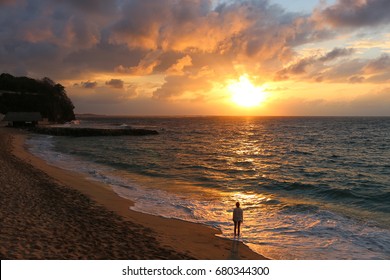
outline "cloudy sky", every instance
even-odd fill
[[[382,0],[159,0],[0,0],[0,71],[14,75],[38,78],[48,77],[64,85],[76,108],[76,113],[88,113],[126,115],[390,115],[390,0]]]

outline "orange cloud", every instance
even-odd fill
[[[118,100],[150,99],[161,102],[190,100],[196,104],[221,102],[228,97],[224,90],[228,82],[246,74],[258,86],[274,80],[275,84],[289,82],[314,84],[321,82],[324,88],[336,83],[350,87],[361,86],[386,86],[390,80],[390,63],[386,38],[376,38],[373,31],[384,30],[390,24],[388,0],[338,0],[335,4],[319,6],[312,15],[290,13],[269,1],[238,0],[234,1],[188,0],[127,0],[115,1],[93,0],[59,0],[1,1],[0,19],[4,24],[0,26],[0,72],[39,77],[49,76],[56,80],[67,82],[71,85],[79,83],[68,90],[81,104],[88,104],[87,99],[104,102],[112,98],[112,104],[119,104]],[[301,91],[289,90],[284,92],[299,95]],[[325,93],[316,89],[320,101]],[[310,49],[316,52],[306,52]]]
[[[188,55],[185,56],[177,60],[176,64],[174,64],[165,72],[169,75],[183,75],[183,69],[188,66],[192,66],[192,58]]]

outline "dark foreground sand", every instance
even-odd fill
[[[28,153],[24,148],[25,133],[13,129],[0,127],[0,259],[7,259],[263,259],[263,257],[253,252],[246,246],[238,242],[215,237],[216,230],[201,225],[139,213],[129,210],[131,202],[116,195],[109,186],[89,181],[78,174],[66,171],[49,165]]]

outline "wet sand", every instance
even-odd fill
[[[264,259],[264,257],[255,253],[242,243],[221,238],[214,236],[219,232],[215,229],[198,224],[172,219],[168,219],[129,210],[132,202],[119,196],[113,192],[110,186],[88,180],[79,174],[48,165],[42,160],[28,153],[24,146],[25,132],[14,129],[0,127],[0,259],[201,259]]]

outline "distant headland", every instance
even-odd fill
[[[133,136],[152,135],[159,134],[154,130],[127,128],[123,129],[72,127],[61,127],[49,125],[36,125],[43,121],[47,124],[63,124],[73,122],[76,118],[74,112],[74,106],[71,100],[67,95],[64,86],[46,77],[40,80],[34,79],[27,77],[15,77],[6,73],[0,74],[0,114],[6,114],[4,121],[8,121],[8,125],[27,128],[32,132],[59,136],[72,136],[76,137],[95,136],[114,136],[129,135]],[[92,114],[88,114],[86,116],[97,116]]]
[[[36,112],[41,114],[42,118],[52,123],[63,123],[75,120],[74,107],[73,103],[67,95],[64,86],[46,77],[40,80],[27,77],[15,77],[6,73],[2,73],[0,76],[0,114],[6,114],[10,112]]]

